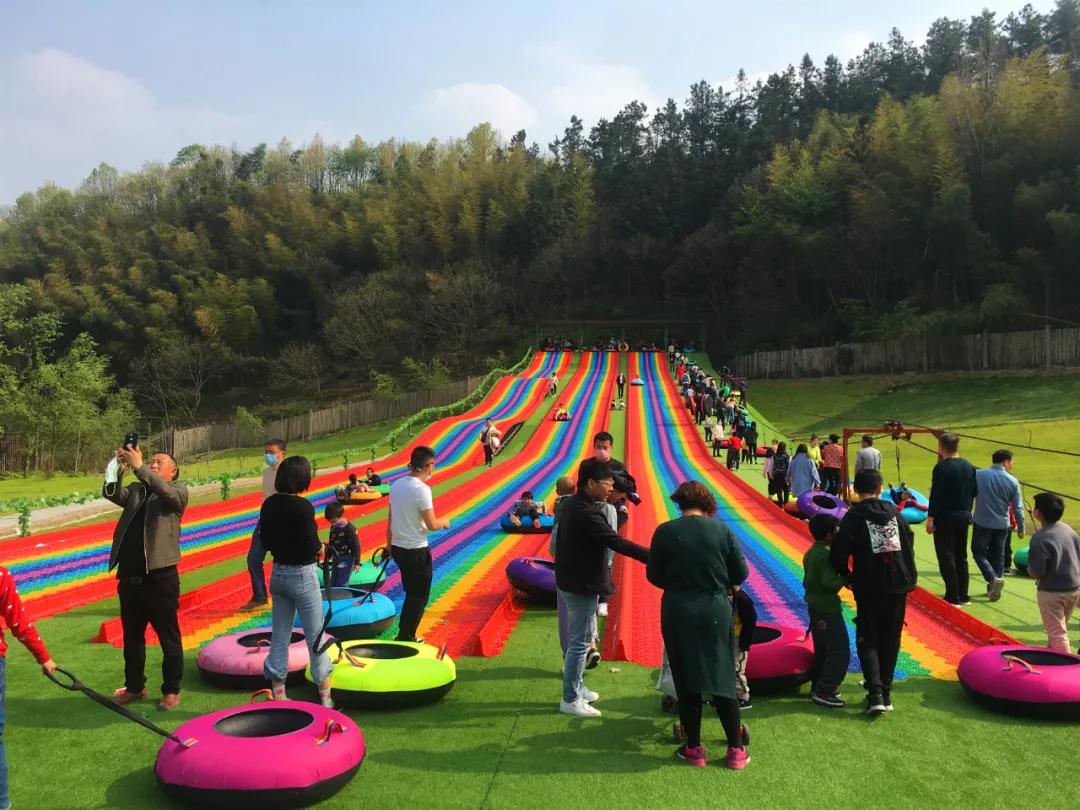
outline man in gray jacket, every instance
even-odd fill
[[[145,657],[145,633],[148,622],[157,634],[163,654],[162,672],[163,676],[162,697],[157,708],[167,711],[177,708],[183,667],[183,650],[178,619],[179,579],[177,567],[180,557],[180,522],[188,501],[188,491],[184,484],[177,481],[179,470],[174,458],[169,453],[157,453],[145,464],[138,446],[126,446],[116,452],[121,464],[121,481],[103,486],[103,496],[124,509],[114,531],[108,570],[116,569],[124,641],[125,685],[114,698],[118,703],[125,704],[146,698]],[[131,468],[137,481],[122,486],[122,474]]]

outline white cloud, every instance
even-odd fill
[[[529,48],[525,54],[536,64],[535,76],[545,89],[540,92],[540,106],[544,123],[562,128],[574,114],[583,120],[587,130],[601,118],[610,119],[631,101],[638,100],[653,110],[660,101],[638,67],[630,64],[600,62],[584,59],[563,48],[551,46]]]
[[[6,147],[0,159],[0,201],[8,201],[50,179],[67,186],[75,185],[103,160],[121,169],[136,169],[146,160],[168,159],[179,147],[192,142],[232,141],[240,118],[207,108],[164,105],[145,84],[123,73],[107,69],[65,51],[49,48],[10,61],[0,68],[0,127]]]
[[[508,140],[518,129],[529,129],[535,125],[538,119],[538,111],[527,99],[502,84],[494,83],[464,82],[428,92],[416,106],[415,111],[424,122],[434,125],[440,133],[460,136],[477,124],[483,122],[489,123]]]

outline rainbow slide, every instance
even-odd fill
[[[569,404],[573,418],[568,423],[545,420],[517,455],[436,499],[436,513],[450,518],[452,529],[430,535],[434,566],[432,594],[420,632],[430,643],[446,644],[452,655],[496,653],[514,625],[514,616],[493,622],[511,592],[502,570],[512,557],[534,554],[546,546],[547,535],[505,534],[497,523],[524,489],[531,489],[541,498],[553,493],[556,478],[574,472],[578,463],[589,451],[594,433],[606,427],[616,365],[605,354],[585,354],[559,398]],[[204,628],[194,628],[184,644],[194,646],[221,633],[267,625],[271,616],[268,611],[214,617]],[[381,591],[395,601],[399,608],[404,598],[399,574],[393,566]],[[393,636],[397,629],[393,627],[383,635]],[[374,536],[382,537],[382,531],[376,526]]]
[[[719,509],[717,516],[732,528],[747,560],[751,574],[745,586],[756,603],[760,619],[799,628],[806,627],[807,617],[803,600],[801,557],[811,542],[805,526],[779,509],[713,458],[658,355],[632,354],[629,375],[640,374],[645,385],[627,392],[628,449],[626,463],[639,479],[643,503],[632,516],[631,535],[635,541],[648,546],[655,526],[679,515],[667,496],[684,480],[700,480],[713,490]],[[967,617],[963,620],[949,614],[944,603],[922,590],[910,598],[898,673],[955,679],[955,666],[966,651],[1002,633]],[[611,604],[605,640],[605,656],[654,666],[660,663],[662,644],[659,625],[661,592],[646,582],[644,566],[621,557],[616,557],[617,593]],[[844,591],[846,617],[854,617],[850,592]],[[857,670],[857,660],[852,656],[852,668]]]
[[[12,571],[24,600],[37,616],[46,617],[110,596],[114,591],[113,576],[106,571],[115,519],[83,527],[56,531],[0,544],[0,562]],[[521,376],[502,378],[481,402],[464,414],[437,421],[419,435],[415,443],[425,443],[435,448],[442,463],[442,475],[450,475],[479,462],[481,451],[476,437],[485,417],[506,425],[526,419],[542,405],[547,386],[542,380],[553,372],[564,373],[570,363],[570,355],[561,353],[537,353]],[[181,539],[182,558],[179,568],[183,573],[245,554],[263,496],[258,492],[219,503],[193,507],[185,515]],[[332,499],[334,490],[347,474],[347,470],[316,477],[308,496],[318,508]],[[387,482],[404,474],[409,450],[404,449],[377,464]],[[363,507],[350,507],[351,515],[380,508],[377,501]],[[367,463],[352,468],[362,469]]]

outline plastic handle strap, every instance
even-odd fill
[[[264,639],[257,642],[256,646],[251,648],[247,650],[247,654],[257,654],[263,652],[263,648],[270,648],[270,642]]]
[[[81,691],[83,686],[81,682],[72,674],[62,668],[57,667],[54,672],[45,673],[49,679],[62,688],[69,691]],[[57,673],[67,678],[71,683],[64,683],[57,677]],[[116,696],[120,694],[125,690],[119,689],[115,691]]]
[[[346,729],[342,724],[332,718],[328,718],[322,733],[314,742],[320,746],[327,744],[331,740],[334,733],[345,733]]]
[[[444,643],[440,650],[436,656],[437,660],[443,660],[447,653],[448,647],[448,643]]]
[[[262,689],[256,691],[251,694],[249,702],[254,703],[259,702],[259,698],[265,698],[269,700],[273,700],[273,693],[271,689]]]
[[[1020,657],[1012,655],[1004,655],[1001,657],[1007,661],[1006,665],[1001,669],[1011,671],[1014,663],[1020,664],[1026,669],[1028,673],[1037,675],[1042,674],[1040,670],[1037,669]]]

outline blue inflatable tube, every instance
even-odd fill
[[[505,531],[511,533],[521,533],[525,534],[544,533],[551,533],[554,520],[552,516],[545,515],[541,515],[539,519],[540,523],[539,528],[532,526],[526,517],[523,521],[523,526],[515,526],[511,521],[508,515],[504,515],[500,521],[500,527]]]
[[[326,632],[339,640],[368,639],[374,637],[391,626],[396,616],[396,608],[393,601],[384,594],[367,592],[358,588],[344,587],[332,587],[329,591],[323,590],[323,611],[324,617],[328,607],[328,594],[332,603],[333,613]],[[296,627],[302,626],[297,618]]]
[[[928,514],[926,510],[928,506],[928,499],[921,493],[907,486],[907,490],[919,506],[908,506],[900,510],[901,514],[909,524],[923,523],[927,520]],[[882,498],[889,501],[898,506],[900,492],[899,488],[888,487],[882,493]]]

